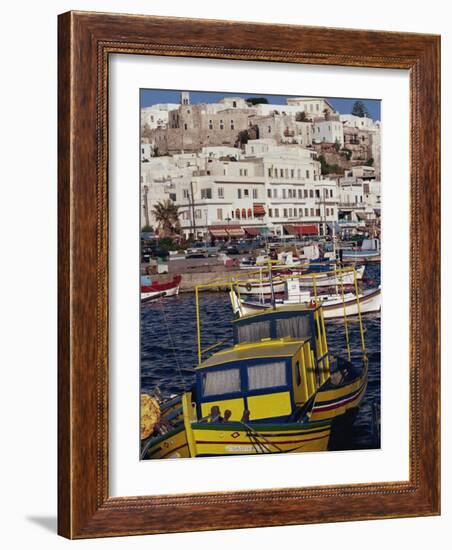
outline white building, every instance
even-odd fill
[[[375,179],[375,167],[367,166],[356,166],[352,167],[348,172],[347,170],[346,176],[356,179],[368,180]]]
[[[287,233],[296,235],[326,233],[328,229],[338,218],[336,181],[323,179],[320,174],[320,166],[313,153],[297,146],[280,146],[272,148],[261,156],[234,161],[211,160],[208,174],[182,177],[159,187],[159,196],[168,195],[179,206],[180,218],[183,234],[187,237],[194,235],[198,238],[223,238],[257,234],[265,229],[279,236]]]
[[[301,121],[297,121],[295,116],[290,116],[286,114],[277,113],[273,113],[266,116],[251,116],[249,119],[250,125],[258,128],[258,134],[260,139],[273,139],[278,143],[298,144],[303,147],[307,147],[311,145],[313,140],[313,126],[311,122]]]
[[[337,220],[338,213],[337,206],[336,181],[324,179],[321,175],[320,164],[316,159],[313,151],[295,146],[281,146],[270,150],[263,158],[267,199],[266,203],[267,211],[267,223],[278,234],[293,230],[303,235],[302,227],[304,223],[317,228],[320,233],[326,233],[328,225]],[[295,225],[295,229],[288,226]]]
[[[338,142],[342,148],[344,144],[344,139],[343,126],[341,121],[335,116],[333,120],[318,120],[314,122],[313,129],[313,141],[317,143],[324,142],[333,143]]]
[[[380,127],[379,121],[375,121],[368,117],[359,117],[355,115],[349,114],[342,114],[338,116],[344,125],[355,128],[363,130],[373,130]]]
[[[141,108],[141,121],[140,123],[142,128],[146,125],[151,129],[162,128],[166,128],[168,123],[169,111],[179,108],[179,104],[174,104],[169,103],[165,104],[157,104],[147,107]]]
[[[260,139],[250,140],[245,144],[245,157],[261,157],[265,155],[271,149],[277,146],[276,140],[271,138],[264,138]]]
[[[316,117],[320,117],[324,116],[325,112],[330,115],[335,113],[335,111],[331,104],[327,100],[323,98],[288,98],[287,101],[288,106],[294,106],[300,110],[305,112],[309,116]]]
[[[180,167],[171,157],[152,157],[149,161],[141,163],[140,183],[141,189],[141,206],[142,210],[141,225],[148,225],[155,226],[156,221],[152,213],[154,207],[158,202],[168,200],[177,201],[177,189],[185,183],[189,182],[191,178],[191,173],[197,169],[196,166],[188,168],[184,166]]]
[[[142,142],[140,146],[140,150],[141,162],[149,162],[151,158],[153,155],[153,148],[152,144],[144,142]]]
[[[364,226],[366,222],[378,220],[380,218],[381,200],[381,183],[377,182],[373,179],[364,180],[349,173],[346,177],[340,179],[338,184],[339,208],[339,221],[342,226]]]
[[[178,203],[182,230],[186,238],[193,234],[196,238],[225,237],[241,237],[245,235],[245,228],[256,227],[264,227],[263,219],[259,215],[255,205],[264,201],[264,179],[262,175],[256,175],[255,166],[249,163],[230,163],[219,161],[215,169],[216,175],[193,177],[190,182],[178,187]],[[235,166],[240,164],[247,164],[246,168]]]
[[[226,146],[210,146],[208,147],[203,147],[200,156],[203,156],[209,159],[219,159],[223,157],[229,157],[234,158],[237,160],[241,159],[243,155],[242,150],[238,148]]]
[[[297,105],[281,104],[270,104],[262,103],[254,106],[257,110],[257,116],[266,116],[274,114],[289,115],[295,117],[297,113],[301,113],[303,110],[303,108]]]

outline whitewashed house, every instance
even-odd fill
[[[147,107],[141,108],[141,126],[143,129],[146,124],[150,129],[162,128],[166,128],[168,124],[169,113],[170,111],[178,108],[180,104],[165,103],[167,104],[157,104]]]
[[[344,144],[344,139],[343,126],[341,122],[337,116],[333,118],[328,120],[316,120],[313,125],[313,141],[316,143],[326,142],[331,143],[338,143],[342,147]]]

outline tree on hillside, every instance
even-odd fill
[[[256,124],[247,129],[243,130],[238,133],[237,138],[235,144],[236,147],[242,147],[247,144],[249,140],[259,139],[259,128]]]
[[[157,202],[153,209],[153,214],[157,223],[157,226],[159,230],[159,236],[169,236],[175,233],[178,233],[180,229],[180,225],[178,208],[173,201],[168,199],[166,200]]]
[[[342,150],[342,152],[345,156],[347,161],[350,161],[352,157],[353,153],[349,148],[344,147]]]
[[[321,175],[336,174],[344,174],[344,169],[337,164],[332,165],[327,162],[324,155],[323,154],[319,155],[318,160],[320,162],[321,168]]]
[[[357,116],[362,118],[364,117],[368,117],[369,114],[363,101],[359,100],[358,100],[354,102],[352,109],[352,115]]]
[[[305,111],[301,111],[303,112],[297,112],[295,116],[295,120],[298,122],[308,122],[309,120],[307,116]]]
[[[251,97],[247,99],[246,98],[246,102],[251,105],[264,104],[268,104],[268,102],[267,98],[263,97]]]

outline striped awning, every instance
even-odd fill
[[[227,237],[228,235],[228,234],[225,228],[209,228],[209,230],[210,234],[214,237]]]
[[[244,229],[240,226],[231,227],[233,226],[227,228],[227,232],[230,237],[241,237],[245,235],[245,233]]]
[[[253,206],[253,215],[256,217],[265,216],[266,213],[265,210],[264,204],[258,203],[254,203]]]
[[[245,227],[244,229],[246,233],[250,236],[257,236],[261,234],[261,228],[251,227]]]
[[[318,228],[317,224],[285,224],[284,227],[285,231],[290,235],[318,235]]]

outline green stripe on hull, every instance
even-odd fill
[[[192,423],[192,430],[208,430],[231,431],[243,431],[245,430],[257,432],[280,431],[288,431],[301,430],[309,433],[309,431],[321,428],[326,428],[330,427],[331,423],[330,421],[314,421],[304,425],[300,423],[275,424],[271,423],[263,424],[250,424],[249,428],[243,424],[235,422],[211,423]]]

